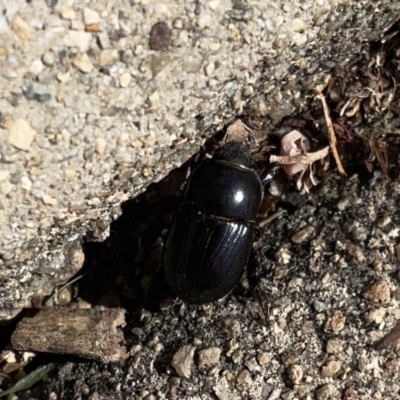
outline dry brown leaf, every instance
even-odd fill
[[[241,120],[237,120],[234,122],[227,128],[224,140],[225,143],[231,142],[233,141],[242,143],[249,139],[250,136],[251,138],[251,131]]]

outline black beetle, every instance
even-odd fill
[[[204,160],[194,169],[189,178],[185,189],[183,201],[173,221],[166,243],[164,253],[164,264],[167,281],[171,285],[177,296],[189,303],[200,304],[216,301],[231,292],[240,279],[248,261],[253,244],[253,238],[256,227],[255,221],[263,195],[263,185],[272,179],[272,172],[262,181],[253,167],[253,161],[247,149],[241,143],[231,142],[218,148],[211,159]]]

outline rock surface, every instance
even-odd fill
[[[200,3],[188,0],[162,4],[158,1],[90,1],[83,3],[71,0],[49,1],[0,0],[2,12],[0,19],[0,190],[0,320],[12,318],[24,307],[29,307],[32,299],[50,294],[55,285],[64,283],[81,267],[83,260],[79,248],[83,235],[92,240],[104,240],[107,236],[110,222],[119,215],[122,202],[137,195],[150,183],[158,180],[196,151],[203,138],[215,132],[245,111],[277,122],[303,105],[303,92],[324,81],[331,68],[361,53],[363,44],[380,38],[397,17],[398,4],[387,1],[328,0],[289,2],[284,0],[255,3],[221,0]],[[162,35],[149,46],[150,31]],[[164,22],[169,29],[152,29],[158,22]]]

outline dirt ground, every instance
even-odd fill
[[[260,290],[264,304],[269,308],[269,321],[265,321],[245,277],[232,294],[219,302],[204,306],[190,306],[177,299],[165,283],[162,267],[162,244],[179,200],[178,194],[187,174],[187,165],[173,172],[161,182],[150,186],[144,194],[125,203],[122,216],[111,225],[111,236],[103,243],[85,243],[86,262],[82,278],[68,288],[73,302],[84,301],[94,305],[125,308],[128,312],[124,329],[125,343],[130,355],[124,363],[107,365],[75,358],[38,355],[26,370],[54,362],[58,366],[46,379],[32,389],[17,395],[21,399],[279,399],[395,399],[400,396],[399,367],[400,346],[395,338],[381,339],[395,328],[400,316],[400,239],[398,206],[400,198],[399,161],[400,53],[400,37],[396,26],[383,44],[374,43],[354,64],[335,68],[324,91],[337,141],[337,148],[347,176],[339,174],[333,157],[313,165],[313,178],[319,183],[303,194],[296,188],[296,180],[281,172],[269,189],[270,214],[285,211],[283,215],[269,223],[262,231],[256,246],[260,265]],[[277,154],[281,137],[295,128],[310,138],[312,152],[329,145],[325,116],[318,95],[308,92],[302,111],[277,124],[246,113],[241,120],[254,131],[266,137],[266,149]],[[184,358],[188,367],[180,377],[171,363],[174,356],[184,345]],[[9,378],[3,377],[4,387],[10,384]]]

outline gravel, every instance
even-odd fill
[[[291,201],[300,202],[287,192],[285,206],[289,211],[280,218],[273,221],[262,230],[257,252],[262,264],[259,272],[261,300],[269,310],[269,318],[265,320],[258,301],[249,291],[246,276],[230,295],[218,302],[201,306],[189,305],[175,298],[163,281],[156,276],[161,257],[152,236],[142,231],[140,242],[146,248],[146,242],[154,244],[147,251],[139,248],[135,258],[135,293],[122,291],[119,299],[131,310],[125,330],[125,340],[130,356],[126,363],[106,366],[82,360],[65,363],[57,373],[37,388],[25,394],[26,398],[40,398],[40,390],[50,393],[53,399],[79,397],[82,386],[91,398],[133,398],[214,399],[323,399],[368,400],[372,398],[393,399],[399,396],[398,373],[399,344],[381,350],[377,345],[400,321],[398,267],[394,250],[399,239],[398,182],[383,178],[380,172],[370,173],[361,169],[347,178],[332,172],[321,177],[321,184],[303,196],[303,205],[295,206]],[[124,214],[114,226],[110,240],[93,248],[96,258],[92,260],[98,271],[79,287],[79,293],[84,299],[92,290],[95,294],[105,282],[115,282],[114,275],[120,276],[120,272],[114,270],[125,260],[121,254],[104,259],[104,248],[110,253],[126,234],[121,228],[122,220],[130,227],[131,215],[136,215],[138,227],[149,219],[143,204],[154,204],[165,186],[171,186],[172,176],[154,186],[124,209]],[[345,226],[345,221],[361,221],[370,234],[361,244]],[[313,236],[309,240],[298,243],[292,241],[292,235],[308,226],[314,226]],[[150,231],[157,225],[163,231],[164,214],[152,220]],[[376,224],[384,214],[390,216],[391,222],[381,228]],[[290,258],[275,259],[277,251],[283,247]],[[350,204],[344,211],[332,206],[345,200]],[[347,250],[353,243],[359,243],[357,255]],[[130,248],[125,250],[128,260],[133,258]],[[359,201],[349,201],[357,197]]]
[[[51,294],[55,285],[63,285],[83,264],[82,238],[101,241],[109,235],[109,224],[121,214],[120,204],[139,194],[148,184],[159,180],[197,151],[202,140],[245,112],[276,123],[305,105],[305,93],[328,76],[330,67],[349,60],[361,51],[367,40],[378,39],[397,17],[398,5],[390,2],[352,1],[266,2],[252,5],[245,2],[215,0],[204,3],[187,0],[164,4],[149,0],[135,1],[48,1],[0,0],[1,9],[0,24],[0,194],[0,230],[0,320],[13,318],[23,307],[30,307],[32,300]],[[283,247],[276,251],[278,259],[288,260],[290,256]],[[354,247],[351,255],[362,262],[362,252]],[[243,371],[243,385],[249,379]]]

